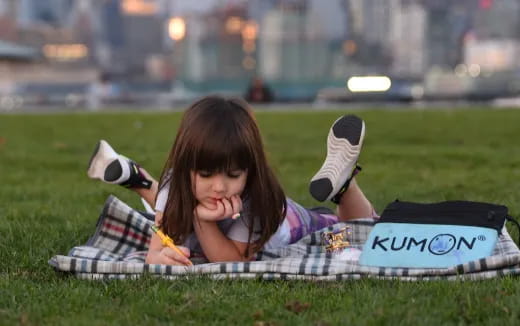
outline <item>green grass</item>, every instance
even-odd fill
[[[75,325],[107,324],[126,325],[186,324],[255,325],[374,325],[401,324],[405,325],[484,324],[517,325],[520,321],[520,284],[515,277],[475,282],[407,282],[369,280],[335,283],[323,283],[246,280],[214,281],[202,277],[168,282],[148,277],[135,281],[83,281],[56,272],[46,263],[54,254],[66,254],[71,247],[84,243],[94,230],[95,222],[106,197],[112,193],[134,206],[140,205],[138,199],[126,190],[89,180],[84,171],[93,147],[99,138],[106,138],[121,152],[139,161],[155,175],[159,174],[181,116],[177,113],[89,114],[0,115],[0,325],[20,324]],[[460,199],[494,202],[507,205],[513,215],[520,215],[520,110],[451,110],[400,111],[367,110],[357,112],[367,123],[367,135],[361,160],[364,170],[357,180],[379,211],[391,200],[433,201]],[[320,165],[325,153],[325,139],[330,125],[342,112],[257,112],[270,158],[289,196],[306,205],[316,205],[307,192],[307,181]],[[511,230],[516,240],[517,230]]]

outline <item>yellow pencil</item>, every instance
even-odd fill
[[[151,228],[154,233],[157,234],[162,241],[163,245],[175,250],[177,252],[181,255],[185,257],[186,257],[182,251],[176,246],[171,238],[167,235],[162,232],[157,226],[153,225],[152,224]],[[188,265],[192,266],[193,265],[190,260]]]

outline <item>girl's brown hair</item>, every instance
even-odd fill
[[[245,101],[237,98],[225,98],[218,96],[207,96],[197,101],[188,108],[184,114],[174,143],[164,167],[160,181],[161,188],[169,184],[170,190],[160,227],[177,243],[183,243],[189,234],[193,232],[194,212],[197,202],[193,192],[194,186],[191,181],[191,171],[226,172],[234,169],[247,170],[248,174],[244,191],[241,197],[248,201],[248,212],[260,226],[259,240],[250,248],[255,251],[259,250],[276,231],[284,219],[286,211],[286,199],[283,191],[267,162],[260,133],[251,108]],[[250,244],[255,223],[249,223],[249,243]]]

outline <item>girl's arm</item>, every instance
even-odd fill
[[[252,252],[246,254],[247,242],[241,242],[232,240],[222,233],[216,222],[228,218],[242,211],[242,202],[239,195],[234,195],[229,198],[225,198],[216,203],[216,208],[209,208],[202,204],[197,205],[194,214],[193,226],[198,240],[207,259],[211,262],[236,261],[249,261],[252,257]]]
[[[249,261],[252,257],[252,253],[246,254],[247,243],[231,240],[225,236],[217,226],[216,222],[209,222],[198,219],[194,221],[194,227],[197,237],[205,255],[210,262],[239,261]]]
[[[188,265],[190,262],[188,258],[190,255],[189,249],[181,246],[177,246],[186,256],[182,256],[174,250],[168,247],[164,247],[160,238],[154,233],[152,236],[146,259],[146,264],[156,264],[179,265]],[[155,219],[156,225],[160,225],[160,221],[162,220],[163,214],[162,212],[156,212]]]

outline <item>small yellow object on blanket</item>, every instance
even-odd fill
[[[322,233],[322,242],[325,246],[325,248],[328,253],[332,253],[340,251],[342,249],[350,246],[350,242],[348,241],[348,237],[351,233],[349,226],[345,226],[347,227],[342,228],[338,231],[334,232],[326,232]]]

